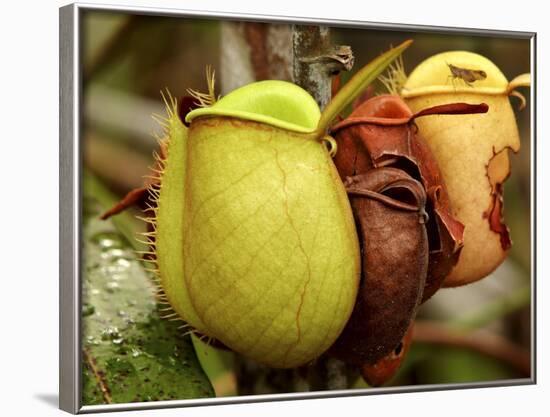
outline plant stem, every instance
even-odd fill
[[[388,66],[392,62],[402,54],[404,50],[408,48],[413,40],[408,40],[384,53],[372,61],[355,74],[340,90],[337,95],[333,98],[323,111],[316,132],[317,137],[320,138],[325,135],[327,130],[332,122],[345,108],[348,105],[360,95],[368,85],[372,83]]]
[[[331,76],[320,69],[316,63],[307,62],[314,57],[319,57],[328,51],[330,46],[330,29],[326,27],[298,25],[294,25],[293,28],[292,46],[294,59],[293,72],[293,79],[295,83],[310,93],[316,101],[322,110],[330,100]]]
[[[500,336],[484,330],[479,330],[472,332],[452,328],[434,321],[417,321],[414,326],[413,338],[415,342],[443,345],[473,350],[501,361],[506,364],[515,369],[525,376],[530,376],[531,372],[531,365],[529,352]]]

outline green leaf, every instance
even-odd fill
[[[190,337],[183,335],[186,330],[179,328],[183,321],[171,321],[160,318],[168,312],[161,311],[165,306],[157,305],[154,295],[155,287],[148,272],[144,270],[142,262],[138,260],[128,241],[117,230],[112,221],[102,221],[97,217],[107,208],[107,200],[96,180],[86,176],[84,190],[83,234],[84,238],[83,257],[83,298],[82,302],[83,336],[83,401],[84,405],[213,397],[215,392],[199,364]]]

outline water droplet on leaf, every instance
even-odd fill
[[[82,309],[82,316],[84,317],[92,315],[95,311],[95,307],[92,305],[88,303],[84,303]]]

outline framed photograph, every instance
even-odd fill
[[[310,19],[292,20],[274,16],[221,14],[168,9],[73,4],[60,8],[60,409],[73,413],[144,409],[528,384],[535,383],[534,327],[535,255],[535,33]]]

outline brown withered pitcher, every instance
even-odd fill
[[[361,286],[353,313],[344,330],[330,350],[331,354],[347,362],[361,367],[362,375],[372,384],[379,385],[392,376],[405,354],[403,338],[407,334],[407,348],[409,343],[412,324],[419,305],[435,293],[458,260],[463,243],[463,226],[453,215],[445,185],[434,157],[420,135],[414,121],[418,117],[481,113],[487,112],[488,108],[485,104],[452,103],[429,108],[413,114],[400,97],[391,95],[380,95],[367,100],[355,108],[351,115],[331,128],[331,133],[337,141],[338,149],[334,161],[348,192],[361,242],[362,272]]]

